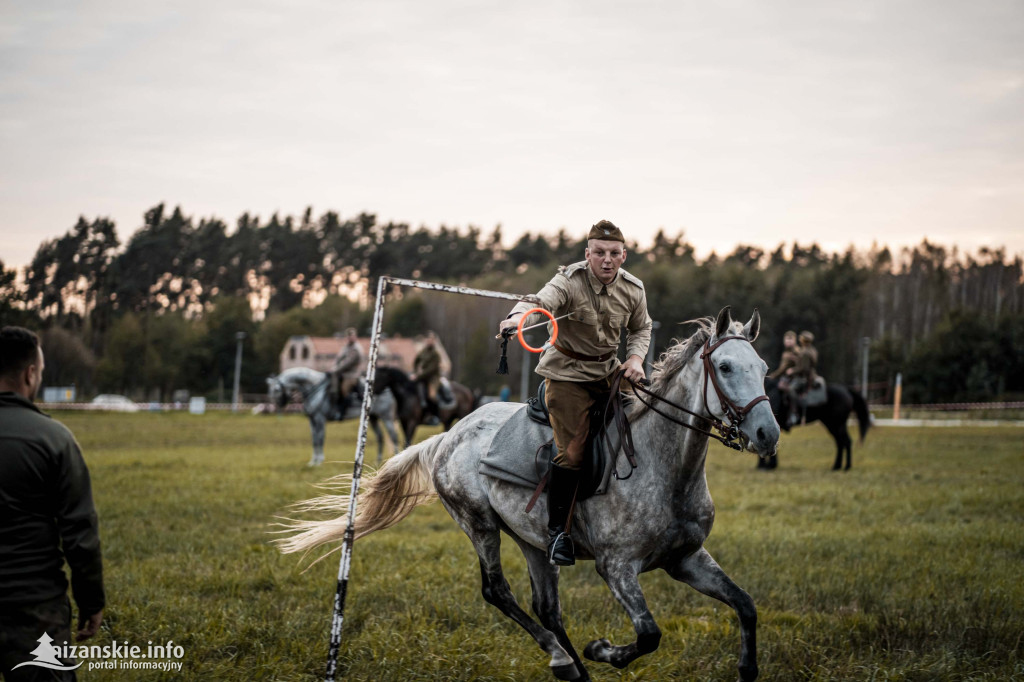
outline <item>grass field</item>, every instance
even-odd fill
[[[874,429],[863,446],[855,445],[853,471],[832,473],[833,445],[823,429],[811,425],[783,438],[778,471],[756,472],[754,458],[712,446],[707,477],[719,513],[707,547],[734,580],[751,594],[759,609],[759,660],[763,680],[1024,680],[1021,642],[1024,631],[1024,428]],[[314,482],[352,468],[338,461],[314,470],[304,468],[310,452],[308,428],[303,418],[222,415],[57,413],[79,438],[91,468],[103,536],[108,600],[106,627],[98,642],[173,643],[184,648],[181,673],[79,669],[82,680],[316,680],[323,676],[337,565],[336,554],[303,573],[296,557],[280,555],[268,544],[270,525],[290,502],[315,495]],[[438,503],[421,509],[397,527],[360,541],[355,547],[339,671],[350,680],[549,680],[546,657],[527,634],[479,597],[478,567],[471,545]],[[734,680],[739,646],[738,624],[731,610],[658,572],[641,578],[649,603],[664,633],[661,648],[621,671],[596,663],[589,667],[595,680]],[[587,562],[563,571],[562,590],[567,629],[580,650],[590,639],[605,636],[620,644],[633,639],[631,625]],[[529,582],[523,560],[509,540],[503,547],[507,575],[522,604],[529,605]],[[329,425],[327,459],[352,459],[356,423]]]

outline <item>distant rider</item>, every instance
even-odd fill
[[[797,347],[797,335],[795,331],[790,330],[785,332],[783,339],[784,347],[778,368],[767,376],[772,379],[779,379],[779,390],[785,390],[787,389],[799,360],[799,351]]]
[[[344,402],[358,383],[359,376],[365,364],[365,356],[358,342],[357,331],[353,328],[349,328],[345,334],[346,342],[336,358],[331,374],[331,392],[332,404],[337,406],[340,412],[344,415],[345,407]]]
[[[431,416],[427,423],[435,426],[439,421],[439,411],[437,402],[438,388],[441,382],[441,356],[436,346],[436,337],[433,331],[428,331],[424,339],[424,345],[415,357],[413,369],[413,373],[410,378],[416,382],[418,394],[422,409]]]
[[[606,401],[616,374],[621,368],[626,379],[637,381],[644,379],[643,364],[650,341],[652,321],[648,313],[644,287],[641,281],[621,268],[627,256],[623,233],[611,222],[602,220],[590,228],[584,261],[563,267],[537,294],[541,306],[557,317],[568,314],[559,324],[559,334],[555,345],[542,353],[536,372],[545,378],[547,406],[557,448],[548,485],[548,560],[554,565],[573,565],[574,549],[570,536],[570,514],[580,476],[589,425],[589,410],[598,400]],[[526,310],[538,306],[524,302],[515,306],[499,327],[499,331],[515,327]],[[621,366],[617,356],[622,327],[627,330],[626,361]]]
[[[794,371],[791,389],[797,397],[798,417],[795,421],[803,423],[806,417],[806,410],[805,401],[807,392],[813,388],[817,378],[816,368],[818,360],[818,352],[813,344],[814,336],[812,332],[804,330],[798,336],[799,346],[798,359]]]

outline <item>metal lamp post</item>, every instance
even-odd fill
[[[242,357],[242,342],[247,336],[245,332],[236,332],[236,349],[235,368],[232,401],[232,411],[237,412],[239,404],[240,376]]]

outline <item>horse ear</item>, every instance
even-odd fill
[[[719,338],[726,335],[731,321],[731,306],[725,306],[720,312],[717,318],[715,335]]]
[[[742,330],[743,335],[752,343],[758,337],[760,326],[760,318],[758,309],[755,308],[751,317]]]

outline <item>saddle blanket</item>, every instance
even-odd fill
[[[535,488],[550,468],[555,446],[552,440],[552,429],[529,418],[526,404],[522,404],[495,433],[479,466],[480,473],[493,478],[529,488]],[[606,466],[597,475],[598,481],[591,471],[585,471],[581,480],[579,500],[592,494],[602,494],[606,491],[614,470],[613,466]],[[618,435],[613,428],[609,430],[613,452],[618,451]],[[549,446],[541,447],[550,442]]]
[[[812,407],[823,405],[827,402],[827,388],[824,378],[819,376],[812,387],[808,390],[804,398],[805,406]]]

